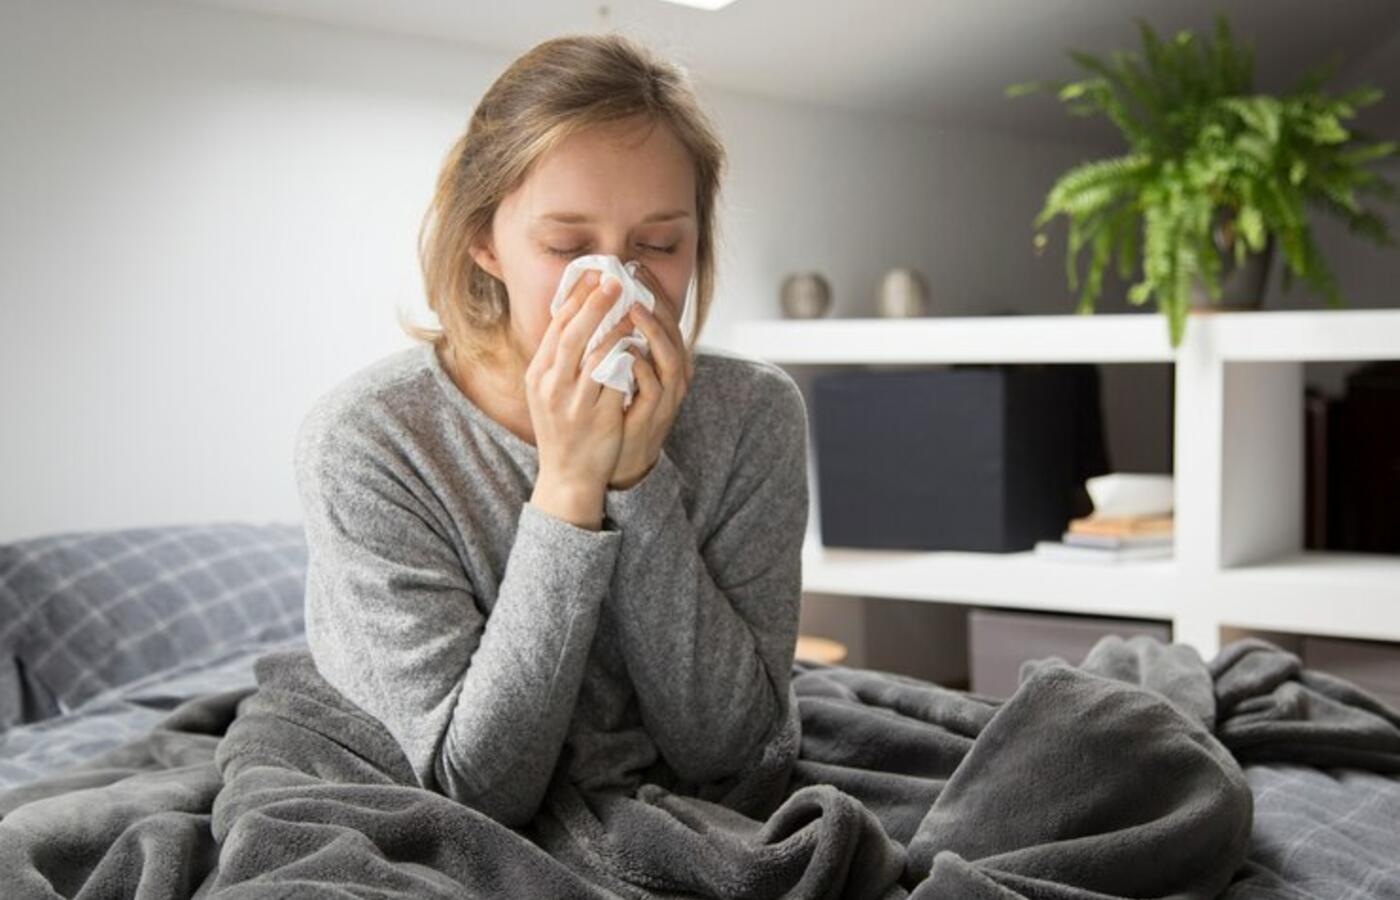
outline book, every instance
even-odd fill
[[[1171,533],[1128,535],[1108,535],[1077,533],[1066,531],[1062,536],[1062,542],[1071,545],[1113,549],[1124,547],[1149,546],[1173,543],[1174,537]]]
[[[1071,533],[1119,536],[1133,536],[1147,534],[1171,534],[1174,527],[1174,518],[1172,514],[1165,515],[1118,517],[1092,516],[1072,519],[1068,529]]]
[[[1034,553],[1039,556],[1051,559],[1080,562],[1114,563],[1128,561],[1170,558],[1173,554],[1172,544],[1162,544],[1117,548],[1102,548],[1072,545],[1057,541],[1041,540],[1035,545]]]

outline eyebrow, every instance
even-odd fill
[[[592,222],[592,218],[582,213],[572,212],[552,212],[538,216],[536,220],[547,220],[570,224],[578,224]],[[686,210],[676,209],[656,212],[649,215],[642,220],[643,224],[654,222],[671,220],[690,217],[690,213]]]

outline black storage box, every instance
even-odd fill
[[[1059,539],[1072,517],[1088,512],[1083,479],[1108,471],[1099,403],[1097,367],[1086,365],[1061,365],[845,372],[815,376],[813,382],[820,529],[824,546],[1006,552],[1030,549],[1040,539]]]

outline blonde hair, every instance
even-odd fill
[[[467,128],[448,153],[438,177],[436,189],[419,231],[418,248],[428,303],[443,327],[427,328],[398,317],[407,335],[470,359],[480,359],[505,336],[510,322],[506,285],[477,264],[469,249],[490,229],[498,204],[525,179],[536,162],[568,136],[586,128],[641,116],[670,127],[694,161],[698,239],[694,277],[693,312],[686,350],[692,350],[708,314],[714,288],[716,235],[715,208],[726,157],[716,129],[700,105],[685,70],[663,60],[626,35],[613,33],[570,35],[543,41],[519,57],[495,80],[475,108]]]

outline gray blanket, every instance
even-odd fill
[[[1003,702],[876,670],[796,663],[793,687],[802,727],[800,747],[775,746],[748,771],[691,795],[646,783],[634,795],[582,792],[558,778],[536,819],[512,830],[463,805],[414,785],[407,762],[387,731],[323,682],[305,649],[269,653],[257,662],[257,688],[202,696],[183,704],[147,736],[60,775],[0,795],[0,897],[572,897],[935,898],[1208,898],[1220,895],[1242,864],[1250,835],[1253,799],[1240,763],[1270,761],[1400,772],[1400,714],[1345,681],[1301,668],[1297,657],[1254,638],[1230,645],[1207,665],[1190,647],[1143,638],[1102,640],[1078,667],[1054,658],[1027,663],[1017,693]]]

